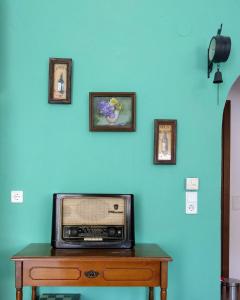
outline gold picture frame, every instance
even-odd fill
[[[155,119],[154,122],[154,164],[176,164],[176,137],[177,121],[175,120],[167,120]]]

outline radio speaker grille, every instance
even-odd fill
[[[63,225],[124,225],[125,215],[125,205],[124,198],[118,197],[76,197],[72,196],[70,197],[65,197],[63,200],[63,206],[62,210],[63,214]]]

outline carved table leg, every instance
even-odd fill
[[[160,284],[161,290],[160,299],[163,300],[167,300],[167,294],[168,278],[168,262],[161,262],[160,271],[161,269],[161,277]]]
[[[37,300],[37,287],[34,287],[33,285],[32,290],[32,300]]]
[[[161,300],[167,300],[167,289],[163,288],[161,288]]]
[[[16,291],[16,300],[22,300],[23,298],[22,288],[17,288]]]
[[[22,277],[23,270],[23,266],[21,261],[16,261],[15,264],[15,278],[16,294],[16,300],[22,300],[23,298],[23,284],[22,280],[23,276]]]
[[[149,287],[149,300],[154,300],[154,288],[153,287]]]

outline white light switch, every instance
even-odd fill
[[[199,178],[186,178],[186,190],[198,190],[199,188]]]
[[[186,214],[197,214],[198,212],[198,193],[196,192],[186,192]]]
[[[240,197],[239,195],[235,196],[236,195],[232,196],[232,210],[237,211],[239,211],[240,209]]]
[[[11,202],[14,203],[23,203],[23,191],[11,191]]]

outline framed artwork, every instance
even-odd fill
[[[136,127],[136,117],[135,119],[136,111],[136,94],[133,92],[91,92],[89,95],[89,121],[90,131],[125,131],[129,132],[131,131],[135,131]]]
[[[158,119],[154,120],[154,164],[176,164],[176,137],[177,121],[175,120],[163,120]]]
[[[71,79],[72,63],[72,59],[53,58],[49,58],[49,88],[48,103],[57,104],[71,104]]]

